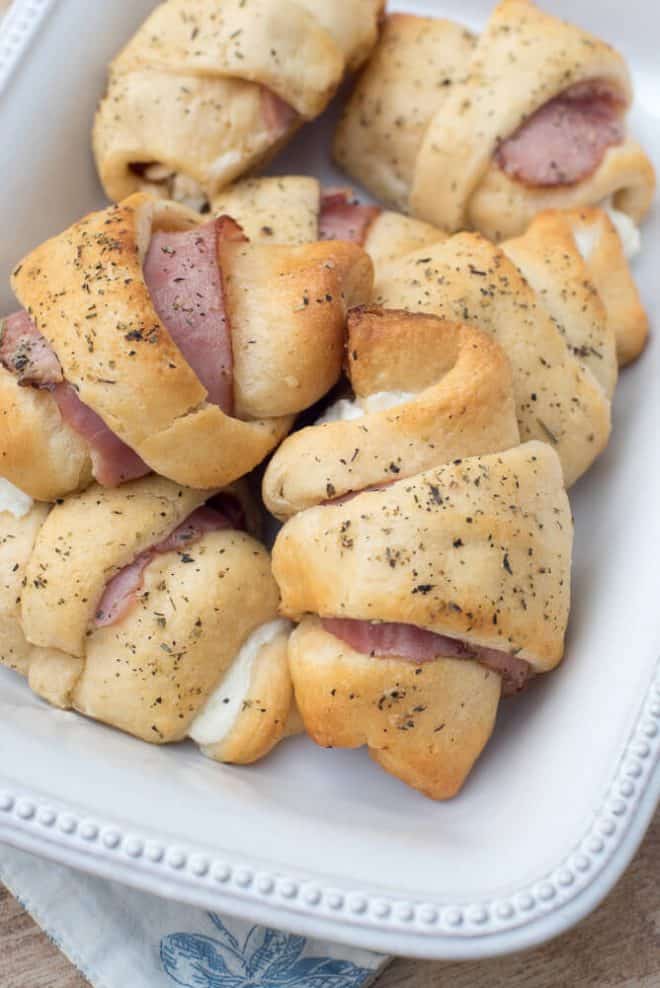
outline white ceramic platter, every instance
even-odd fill
[[[47,708],[9,671],[0,672],[0,836],[10,843],[162,895],[305,933],[396,953],[439,958],[475,957],[521,949],[562,932],[592,909],[622,873],[649,823],[660,789],[657,765],[660,742],[660,464],[657,451],[660,416],[660,346],[654,338],[641,362],[624,373],[616,403],[616,431],[608,451],[572,495],[577,527],[573,611],[565,665],[519,699],[504,704],[494,738],[459,798],[435,805],[378,770],[362,752],[322,751],[304,738],[285,743],[272,757],[249,769],[222,767],[205,760],[191,747],[155,749],[75,715]],[[5,276],[23,252],[103,202],[89,152],[89,129],[108,60],[153,6],[152,0],[18,0],[0,39],[0,312],[13,307]],[[546,5],[616,42],[631,60],[638,90],[633,126],[658,162],[660,155],[660,66],[656,57],[660,10],[652,0],[628,0],[623,18],[618,0],[545,0]],[[328,160],[329,121],[308,130],[276,165],[278,171],[310,171],[337,182]],[[645,250],[636,269],[650,309],[660,300],[660,217],[657,212],[644,229]],[[394,7],[462,18],[475,27],[484,22],[490,0],[397,1]]]

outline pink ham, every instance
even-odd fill
[[[376,657],[397,657],[421,664],[441,657],[446,658],[473,659],[502,676],[502,688],[505,695],[513,694],[524,688],[531,674],[530,664],[508,653],[473,644],[438,634],[410,624],[381,622],[377,623],[361,620],[332,618],[321,620],[324,629],[343,641],[356,651]]]
[[[328,189],[323,194],[321,200],[321,209],[319,223],[319,234],[321,240],[342,240],[354,242],[360,245],[364,245],[370,224],[379,216],[382,210],[378,207],[362,205],[352,200],[352,189]]]
[[[0,347],[0,362],[16,377],[21,385],[42,386],[63,381],[60,364],[55,354],[26,311],[21,310],[4,319],[1,324]]]
[[[275,142],[288,135],[295,127],[299,118],[298,113],[287,103],[267,87],[261,86],[261,106],[263,120],[271,140]]]
[[[218,244],[223,239],[238,241],[245,240],[241,228],[228,217],[221,218],[189,232],[154,232],[144,264],[144,276],[156,311],[185,358],[207,390],[208,400],[230,414],[233,406],[233,363],[230,330],[224,304],[222,278],[218,260]]]
[[[195,230],[184,233],[154,233],[145,263],[144,273],[156,310],[188,362],[208,391],[208,398],[226,411],[231,412],[233,387],[231,338],[223,304],[222,280],[217,256],[218,242],[223,239],[242,241],[246,239],[238,225],[228,217],[223,217]],[[151,472],[143,460],[113,432],[96,413],[82,402],[74,388],[64,381],[61,368],[56,355],[27,312],[21,311],[4,319],[0,341],[0,362],[24,384],[47,388],[52,391],[63,420],[89,443],[95,479],[102,485],[112,487]]]
[[[59,383],[53,387],[52,392],[63,420],[89,443],[93,467],[93,474],[97,482],[103,486],[110,487],[118,486],[124,482],[142,477],[148,474],[150,469],[137,453],[122,441],[91,408],[82,402],[74,388],[67,383]]]
[[[605,82],[594,81],[578,83],[541,107],[509,138],[500,145],[495,156],[497,164],[509,176],[529,186],[552,187],[575,184],[590,176],[599,166],[608,148],[618,144],[624,139],[623,101],[613,88]]]
[[[4,319],[4,331],[0,340],[0,360],[18,379],[20,384],[34,386],[51,390],[63,420],[89,443],[92,457],[94,478],[102,485],[112,487],[129,480],[144,476],[151,471],[138,455],[110,430],[101,418],[90,408],[81,401],[73,387],[63,381],[62,371],[56,355],[24,309]]]
[[[377,492],[386,488],[397,481],[400,478],[396,478],[391,481],[386,481],[380,484],[371,485],[356,491],[350,491],[343,495],[327,499],[321,502],[324,505],[336,506],[347,503],[362,494],[373,492]]]
[[[142,586],[145,570],[158,554],[174,551],[182,553],[200,539],[206,533],[234,527],[230,519],[220,512],[211,508],[204,506],[197,509],[180,525],[159,543],[142,552],[129,564],[121,569],[107,584],[98,606],[94,621],[95,627],[108,627],[122,618],[136,602],[138,592]]]

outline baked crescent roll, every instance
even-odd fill
[[[0,653],[2,662],[27,676],[31,687],[51,704],[73,709],[152,743],[169,743],[191,736],[212,759],[249,763],[265,755],[283,736],[298,729],[287,657],[290,624],[277,616],[279,598],[266,549],[242,529],[251,508],[241,487],[226,490],[204,505],[208,493],[183,488],[154,475],[111,490],[96,486],[53,507],[38,504],[21,520],[6,512],[0,515]]]
[[[539,305],[544,307],[565,339],[569,350],[583,367],[588,368],[608,398],[612,399],[618,376],[616,339],[604,304],[591,277],[588,264],[581,252],[574,232],[571,217],[561,210],[539,214],[524,234],[517,238],[502,242],[501,248],[522,274],[535,293]]]
[[[606,445],[609,437],[611,413],[609,399],[589,369],[578,362],[551,316],[546,303],[535,292],[502,250],[479,235],[466,233],[457,235],[407,255],[399,261],[388,265],[385,275],[376,287],[378,303],[384,306],[424,312],[473,325],[491,334],[503,349],[511,365],[516,412],[522,440],[538,439],[553,444],[562,464],[566,485],[570,486],[591,464]],[[572,330],[565,325],[566,336],[570,339]]]
[[[503,249],[532,286],[566,338],[570,348],[579,360],[590,369],[610,398],[616,384],[618,364],[625,365],[637,357],[644,347],[648,336],[648,319],[626,257],[626,250],[635,253],[638,235],[623,213],[615,216],[616,222],[625,226],[618,230],[608,211],[593,207],[571,210],[553,210],[538,214],[524,235],[502,243]]]
[[[273,570],[282,595],[281,613],[301,622],[290,640],[290,662],[297,703],[307,730],[321,746],[367,747],[385,769],[435,799],[448,798],[458,791],[492,731],[501,692],[516,692],[532,674],[549,671],[561,660],[569,608],[572,523],[559,460],[548,444],[532,442],[502,453],[460,460],[338,504],[313,507],[289,520],[278,535],[273,552]]]
[[[341,370],[346,308],[369,299],[372,283],[372,264],[362,249],[351,243],[318,243],[297,247],[247,243],[238,225],[226,217],[202,225],[199,217],[182,207],[137,194],[121,204],[90,215],[29,254],[13,272],[12,287],[26,311],[5,319],[0,344],[0,408],[8,425],[0,440],[1,473],[33,497],[50,500],[87,485],[92,477],[107,487],[154,471],[189,486],[208,488],[223,486],[253,469],[290,429],[294,415],[319,399],[336,382]]]
[[[379,43],[346,108],[333,146],[338,163],[379,198],[451,232],[472,227],[494,240],[521,234],[536,213],[546,209],[600,204],[606,199],[638,223],[649,209],[655,186],[654,168],[642,148],[626,134],[625,117],[633,96],[625,61],[610,46],[582,30],[541,11],[529,0],[501,0],[479,38],[450,21],[399,14],[388,17]]]
[[[476,328],[422,314],[372,308],[353,309],[348,318],[347,373],[356,397],[352,400],[341,399],[329,408],[319,423],[291,434],[273,455],[263,479],[263,497],[268,510],[281,520],[315,504],[413,475],[458,457],[497,451],[518,445],[519,441],[510,367],[503,352],[493,339]]]
[[[382,210],[379,206],[359,204],[350,188],[323,189],[318,180],[308,176],[279,176],[242,179],[225,189],[211,202],[215,215],[230,215],[237,221],[253,242],[304,244],[318,240],[346,240],[361,245],[373,260],[377,278],[388,263],[414,250],[445,239],[445,232],[420,220],[399,213]]]
[[[0,663],[27,677],[33,648],[26,639],[20,622],[21,602],[25,576],[25,566],[33,549],[35,541],[49,510],[46,504],[33,504],[29,498],[24,506],[20,501],[20,492],[7,490],[11,486],[3,480],[0,485]]]
[[[325,109],[347,71],[354,71],[364,62],[376,42],[385,0],[281,0],[176,0],[161,2],[111,64],[107,92],[97,111],[92,142],[100,178],[108,196],[117,201],[136,191],[146,191],[200,208],[229,182],[266,161],[283,146],[304,122],[314,119]]]
[[[570,333],[569,345],[584,358],[610,395],[616,379],[616,369],[612,367],[610,338],[602,339],[603,305],[616,341],[618,362],[621,366],[638,356],[648,335],[648,320],[627,261],[639,251],[640,233],[625,213],[609,208],[588,207],[568,210],[547,210],[540,215],[527,240],[515,239],[535,261],[533,266],[518,265],[541,296],[552,300],[551,311],[561,303],[565,290],[570,297],[559,318],[560,326],[567,326]],[[215,213],[232,215],[253,241],[302,244],[329,238],[346,239],[362,245],[373,261],[377,284],[387,279],[388,267],[413,251],[446,240],[448,235],[432,225],[403,214],[360,204],[349,189],[323,190],[316,179],[306,176],[282,176],[245,179],[228,187],[212,202]],[[554,246],[552,263],[542,241],[547,235]],[[562,263],[558,252],[563,244],[571,255]],[[586,283],[579,287],[580,268]]]

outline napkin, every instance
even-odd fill
[[[53,941],[96,988],[272,988],[364,988],[372,982],[389,960],[383,955],[273,930],[149,895],[114,882],[93,877],[0,844],[0,879]]]

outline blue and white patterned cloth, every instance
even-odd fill
[[[27,853],[0,845],[0,878],[55,943],[96,988],[330,988],[364,988],[380,973],[388,959],[381,955],[272,930],[172,902],[48,862]]]

